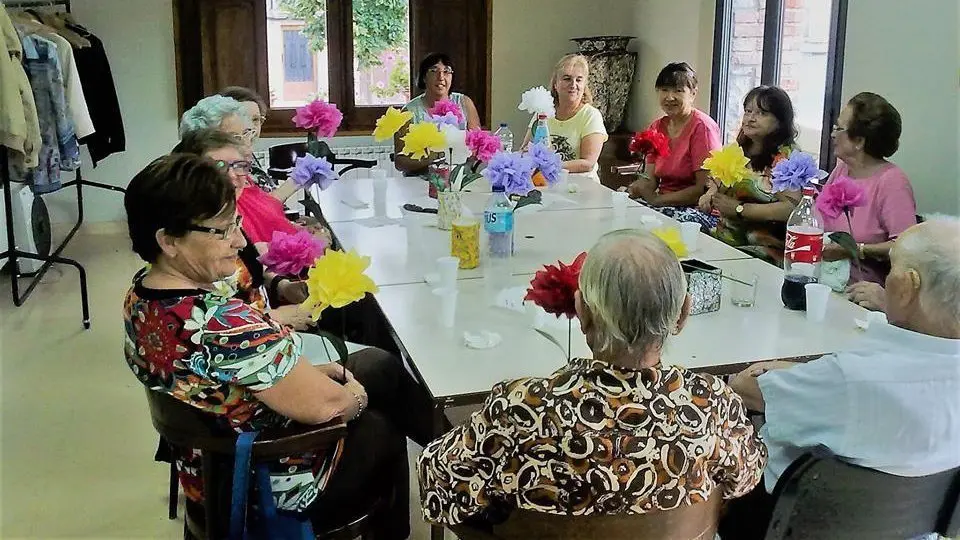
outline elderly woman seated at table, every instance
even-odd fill
[[[424,515],[429,522],[447,524],[497,520],[514,508],[563,515],[646,514],[696,504],[715,496],[730,499],[748,492],[760,481],[767,454],[745,415],[742,401],[718,378],[661,363],[667,337],[681,332],[691,308],[684,275],[675,254],[657,238],[634,229],[607,233],[590,251],[584,263],[575,300],[577,314],[594,358],[576,359],[550,376],[525,378],[496,384],[479,412],[462,425],[426,446],[418,465]]]
[[[563,57],[555,66],[550,81],[550,90],[556,109],[556,116],[547,118],[547,124],[553,149],[560,155],[563,161],[563,168],[574,173],[596,173],[598,160],[603,146],[608,137],[601,112],[592,105],[593,96],[589,86],[589,66],[585,57],[578,54],[571,54]],[[531,141],[534,118],[531,123],[526,135],[524,147]]]
[[[126,361],[141,383],[209,413],[211,420],[226,429],[249,431],[293,423],[318,424],[338,418],[348,421],[348,435],[331,453],[290,456],[272,466],[273,490],[280,509],[305,513],[321,528],[349,522],[376,497],[391,501],[377,523],[377,537],[402,539],[409,535],[407,436],[424,443],[429,438],[431,401],[414,382],[397,359],[384,351],[371,349],[349,356],[345,369],[336,363],[314,366],[301,353],[301,337],[257,308],[225,293],[222,281],[236,271],[237,251],[245,247],[232,184],[222,170],[205,158],[180,154],[158,158],[135,176],[129,185],[124,200],[133,250],[151,266],[137,274],[124,302]],[[204,500],[199,457],[194,451],[182,450],[181,483],[190,505]]]
[[[702,165],[711,151],[721,147],[721,130],[715,121],[707,114],[695,108],[694,104],[698,91],[698,81],[696,73],[688,63],[670,63],[662,69],[654,83],[664,116],[654,121],[648,128],[660,132],[669,139],[670,153],[666,156],[658,157],[646,174],[628,187],[631,197],[637,198],[668,216],[684,222],[697,222],[706,230],[714,228],[718,219],[710,213],[697,209],[698,200],[705,192],[709,175]]]

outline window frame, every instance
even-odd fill
[[[836,158],[831,142],[832,126],[842,107],[843,56],[848,8],[848,0],[831,0],[830,33],[828,37],[827,67],[821,135],[819,168],[829,171],[835,166]],[[714,52],[711,81],[711,116],[722,126],[725,122],[727,110],[728,80],[733,28],[733,8],[736,0],[717,0],[715,13]],[[764,30],[761,55],[761,85],[778,85],[782,49],[785,0],[765,0]]]

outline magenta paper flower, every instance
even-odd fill
[[[259,258],[266,268],[278,274],[296,276],[314,264],[316,260],[323,256],[326,246],[323,240],[315,236],[305,229],[300,229],[294,234],[278,231],[274,232],[268,246],[268,251]]]
[[[318,99],[302,107],[296,109],[296,113],[293,119],[294,124],[300,128],[310,130],[315,130],[317,138],[326,137],[331,137],[335,134],[343,119],[343,115],[335,105]]]
[[[462,110],[456,103],[449,99],[441,99],[434,104],[427,112],[430,116],[442,117],[449,113],[453,114],[459,123],[464,121],[464,115]]]
[[[502,144],[499,137],[488,131],[478,128],[467,131],[466,138],[466,144],[468,148],[477,159],[484,163],[488,163],[499,150],[500,152]]]
[[[816,207],[824,216],[834,219],[844,213],[848,213],[852,208],[866,205],[866,195],[864,190],[857,182],[847,178],[838,178],[824,186],[816,201]]]
[[[315,184],[322,190],[327,189],[338,176],[333,167],[326,158],[322,157],[318,158],[308,153],[305,156],[296,158],[294,170],[290,175],[296,185],[302,188]]]

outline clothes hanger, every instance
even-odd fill
[[[38,20],[31,14],[20,12],[12,12],[8,15],[21,32],[28,34],[37,34],[43,36],[57,35],[56,31],[52,28],[44,24]]]
[[[90,41],[77,33],[67,28],[64,22],[51,12],[40,11],[31,8],[24,11],[35,16],[43,23],[52,28],[61,36],[77,48],[84,48],[92,46]]]

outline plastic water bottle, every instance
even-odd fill
[[[803,198],[788,219],[785,243],[784,270],[784,280],[781,291],[781,300],[787,308],[793,310],[806,310],[805,284],[819,282],[824,230],[823,221],[815,207],[814,200],[816,188],[812,186],[803,187]]]
[[[539,143],[549,147],[551,143],[549,129],[547,125],[547,115],[542,113],[537,116],[538,117],[532,132],[532,143],[536,144]]]
[[[513,207],[502,186],[494,186],[492,195],[488,201],[484,211],[484,227],[487,243],[487,262],[485,269],[484,276],[494,291],[498,291],[506,287],[511,275],[511,258],[513,250],[513,238],[514,222]]]
[[[500,123],[498,128],[494,134],[501,140],[501,149],[506,152],[513,152],[513,141],[514,137],[512,132],[509,128],[507,123]]]

